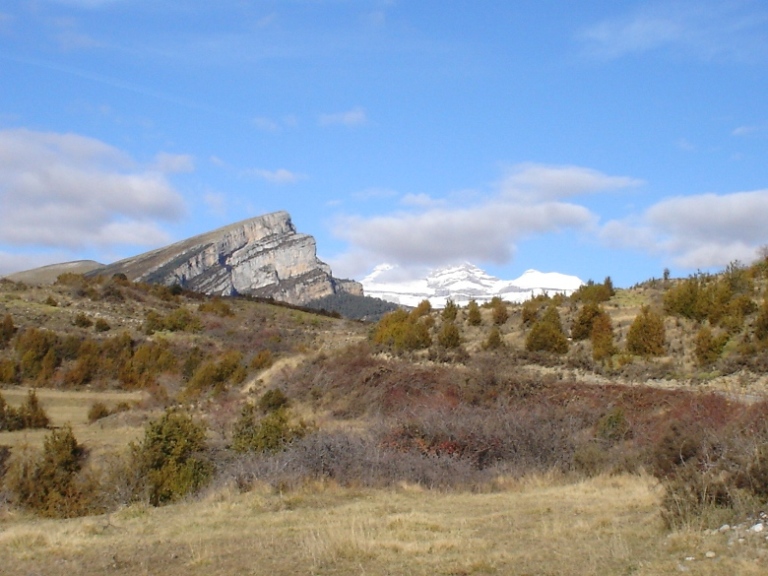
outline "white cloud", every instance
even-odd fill
[[[172,173],[193,172],[195,169],[194,161],[191,155],[173,154],[162,152],[156,155],[154,168],[159,171],[165,173]]]
[[[768,189],[719,195],[709,194],[670,198],[655,204],[638,217],[622,221],[612,221],[606,224],[601,232],[603,239],[613,246],[629,247],[666,256],[680,266],[693,269],[698,268],[724,267],[733,260],[751,261],[755,256],[757,249],[767,241],[764,215],[768,213]]]
[[[625,177],[608,176],[592,169],[575,166],[556,166],[531,163],[524,163],[513,166],[498,185],[504,195],[510,198],[522,201],[537,201],[561,199],[580,195],[619,189],[644,184],[641,180]]]
[[[365,124],[367,121],[367,116],[365,110],[361,107],[356,107],[350,110],[342,112],[320,115],[319,120],[320,126],[342,125],[350,127],[359,126]]]
[[[757,126],[750,126],[744,125],[746,126],[740,126],[734,129],[731,134],[734,136],[745,136],[754,133],[760,130]]]
[[[581,31],[577,38],[584,43],[586,53],[590,56],[605,59],[614,59],[634,54],[641,54],[656,50],[669,50],[707,60],[717,59],[759,61],[768,53],[765,28],[768,21],[768,13],[756,2],[719,2],[715,0],[681,0],[677,2],[659,1],[645,3],[632,11],[618,17],[603,20]]]
[[[269,132],[276,132],[280,130],[281,126],[278,122],[272,119],[265,117],[257,117],[252,120],[255,127],[262,131]]]
[[[512,170],[496,189],[494,195],[463,194],[450,202],[437,200],[425,195],[408,195],[403,198],[408,209],[387,215],[370,217],[346,216],[338,218],[334,226],[334,234],[349,243],[349,251],[331,260],[336,272],[346,276],[359,277],[375,264],[389,262],[405,268],[424,266],[432,267],[462,261],[506,263],[513,257],[518,243],[531,236],[568,230],[592,231],[596,226],[598,217],[583,206],[561,201],[562,197],[603,191],[636,185],[640,182],[630,178],[609,176],[594,170],[571,166],[548,166],[525,164]]]
[[[356,200],[365,201],[372,200],[385,199],[394,197],[399,194],[394,190],[386,188],[381,188],[371,187],[357,192],[352,195]]]
[[[40,132],[23,129],[0,130],[0,243],[20,247],[34,246],[61,249],[107,249],[126,244],[148,246],[166,242],[169,236],[159,227],[159,221],[177,220],[185,211],[184,201],[169,183],[160,167],[143,168],[121,151],[98,140],[78,135]],[[177,156],[159,155],[167,160]]]
[[[261,179],[274,184],[293,184],[305,178],[305,176],[285,169],[270,170],[253,168],[245,171],[247,175]]]
[[[407,194],[401,198],[400,203],[405,206],[420,207],[426,208],[429,207],[437,207],[445,205],[445,200],[441,199],[435,199],[428,195],[423,193],[421,194]]]

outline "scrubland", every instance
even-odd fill
[[[503,302],[433,310],[426,304],[367,323],[252,299],[211,299],[175,288],[134,284],[124,280],[66,275],[47,288],[0,282],[0,573],[290,574],[713,574],[762,574],[768,569],[768,545],[759,514],[768,508],[768,402],[765,397],[768,314],[765,261],[750,267],[734,265],[716,276],[653,280],[627,290],[614,290],[610,282],[591,283],[572,297],[539,297],[518,306]]]

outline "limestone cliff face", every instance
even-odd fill
[[[315,238],[297,232],[287,212],[276,212],[240,222],[169,246],[112,264],[97,272],[103,274],[125,273],[130,280],[169,285],[178,284],[186,288],[212,295],[247,294],[272,298],[294,304],[302,304],[321,297],[341,292],[363,295],[362,285],[356,282],[332,278],[331,268],[317,258]]]

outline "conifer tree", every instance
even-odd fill
[[[568,351],[568,341],[563,331],[559,312],[555,306],[550,306],[545,313],[541,320],[534,324],[526,339],[526,350],[531,351],[544,351],[562,354]]]
[[[444,322],[437,336],[438,344],[443,347],[451,349],[459,347],[461,343],[461,338],[459,329],[455,323],[450,321],[448,322]]]
[[[616,348],[614,342],[612,322],[609,315],[604,310],[599,310],[599,313],[593,318],[590,338],[592,345],[593,355],[593,359],[597,361],[601,361],[611,357],[616,353]]]
[[[455,321],[458,311],[458,307],[452,298],[448,298],[446,302],[445,306],[442,312],[442,316],[443,320],[451,321]]]
[[[482,322],[482,318],[481,314],[480,309],[476,301],[473,299],[467,304],[467,321],[469,325],[474,326],[479,326]]]
[[[644,306],[631,325],[627,337],[627,351],[632,354],[643,356],[659,356],[664,354],[666,342],[665,329],[663,319],[660,315],[652,311],[649,306]]]

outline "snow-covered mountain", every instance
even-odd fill
[[[362,280],[365,295],[408,306],[415,306],[427,298],[433,306],[438,308],[443,307],[448,297],[460,305],[466,305],[472,298],[479,303],[490,301],[495,295],[512,302],[522,302],[534,296],[545,293],[551,295],[562,293],[569,295],[579,288],[583,283],[578,277],[555,273],[544,273],[533,270],[528,270],[515,280],[503,280],[492,276],[481,269],[469,263],[435,269],[426,278],[415,280],[405,279],[401,270],[396,266],[384,264],[378,266]]]

